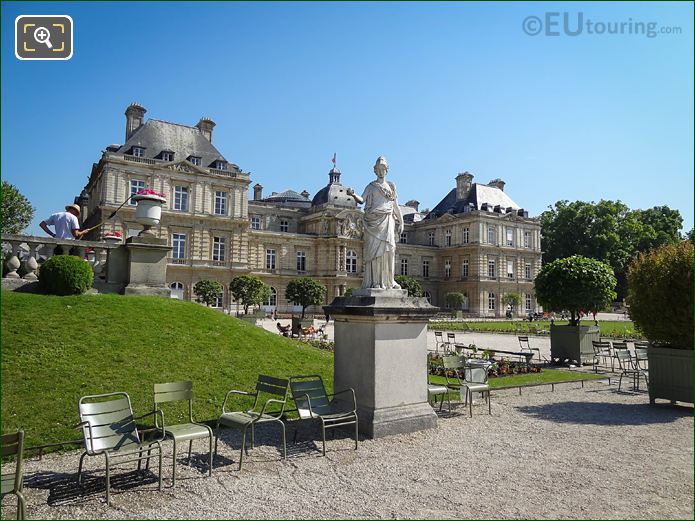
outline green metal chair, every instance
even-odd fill
[[[488,383],[488,370],[491,364],[488,362],[471,362],[464,367],[464,380],[463,384],[466,392],[464,404],[468,403],[470,417],[472,417],[472,409],[473,393],[478,392],[482,393],[488,404],[489,414],[491,414],[491,408],[490,387]]]
[[[283,451],[283,460],[287,457],[285,426],[282,420],[286,403],[289,381],[287,380],[264,375],[259,376],[253,393],[236,390],[230,390],[225,396],[222,407],[222,413],[217,422],[215,433],[215,455],[217,451],[218,441],[221,426],[240,429],[242,433],[242,444],[239,462],[239,470],[241,470],[244,452],[249,453],[246,444],[246,431],[251,426],[251,449],[254,445],[254,429],[257,424],[270,423],[278,423],[281,427]],[[230,396],[235,394],[254,397],[254,402],[252,408],[245,411],[227,411],[225,407]],[[267,399],[261,409],[257,410],[261,393],[276,397]]]
[[[172,487],[175,487],[177,454],[177,443],[189,441],[188,460],[190,465],[193,440],[209,438],[209,476],[212,476],[213,458],[213,431],[209,426],[194,422],[192,410],[193,394],[193,384],[190,380],[180,382],[154,384],[154,409],[161,409],[161,404],[175,402],[188,401],[188,423],[164,426],[165,437],[170,437],[173,441],[173,460]]]
[[[451,355],[442,357],[442,364],[446,381],[446,387],[450,390],[459,392],[460,398],[461,400],[462,398],[460,394],[464,386],[463,371],[466,364],[466,357],[463,355]]]
[[[622,378],[625,376],[632,377],[633,381],[633,390],[639,390],[639,383],[640,377],[644,377],[647,387],[649,384],[647,375],[632,358],[630,352],[626,349],[616,349],[615,354],[621,373],[620,373],[618,392],[621,388]]]
[[[24,432],[20,431],[14,433],[2,435],[1,450],[2,458],[4,459],[10,456],[15,456],[15,467],[14,472],[1,474],[1,488],[0,499],[10,494],[16,495],[18,500],[17,511],[17,519],[25,519],[25,513],[26,503],[22,492],[23,486],[23,454]]]
[[[525,335],[518,335],[518,339],[521,351],[535,352],[538,354],[538,358],[539,362],[542,362],[542,357],[540,352],[540,348],[536,347],[530,347],[529,337]],[[520,361],[525,361],[525,357],[520,357]]]
[[[623,341],[612,341],[612,347],[613,357],[611,365],[612,371],[616,370],[615,369],[615,362],[618,361],[619,365],[622,371],[622,367],[620,365],[619,358],[618,354],[628,352],[629,353],[627,342]],[[625,357],[621,355],[623,360]]]
[[[80,457],[78,473],[78,484],[82,485],[82,467],[85,456],[104,456],[106,465],[106,502],[110,506],[110,474],[112,462],[114,466],[136,461],[140,470],[142,459],[147,461],[158,454],[159,462],[159,490],[162,491],[162,453],[161,442],[164,438],[164,429],[159,427],[160,437],[148,442],[141,440],[135,421],[151,416],[159,415],[163,426],[164,422],[162,411],[156,410],[138,417],[134,417],[129,396],[125,391],[104,394],[85,396],[79,399],[78,410],[81,422],[75,427],[82,429],[86,451]],[[146,450],[148,455],[142,455]]]
[[[451,414],[450,388],[445,385],[437,384],[430,382],[430,375],[428,374],[427,386],[428,390],[428,398],[431,405],[436,406],[437,402],[437,396],[441,396],[439,411],[441,412],[443,405],[445,395],[447,400],[448,406],[448,410]]]
[[[345,426],[354,424],[355,451],[358,447],[358,418],[356,412],[356,399],[354,390],[351,388],[331,394],[327,394],[322,378],[318,375],[290,376],[290,388],[300,420],[320,420],[322,429],[323,455],[326,455],[326,429]],[[335,401],[335,396],[348,395],[348,399],[344,401]],[[295,430],[295,441],[297,434],[297,430]]]
[[[611,368],[613,365],[613,355],[611,349],[611,345],[609,341],[592,341],[592,345],[594,353],[593,362],[594,370],[597,374],[597,369],[600,361],[603,360],[603,364],[607,369],[607,360],[611,360]]]

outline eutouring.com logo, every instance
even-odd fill
[[[620,21],[607,21],[590,19],[582,12],[573,13],[565,12],[547,12],[542,16],[527,16],[522,23],[522,29],[529,36],[567,36],[574,37],[588,35],[610,36],[615,35],[633,35],[644,36],[648,38],[654,38],[659,35],[682,35],[682,28],[678,26],[661,26],[656,22],[635,21],[631,18]]]

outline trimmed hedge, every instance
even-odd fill
[[[693,268],[694,257],[693,242],[684,241],[679,244],[665,246],[639,255],[628,267],[628,295],[629,313],[635,324],[651,342],[688,349],[694,349],[693,316],[693,285],[694,281]]]
[[[56,295],[78,295],[84,293],[93,286],[93,272],[91,267],[88,262],[77,256],[65,255],[55,255],[42,264],[39,271],[39,279],[41,287],[48,293]]]

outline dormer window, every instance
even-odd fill
[[[201,160],[202,158],[198,156],[192,156],[192,155],[187,158],[187,159],[190,163],[196,166],[200,166],[201,164]]]
[[[137,147],[135,146],[133,147],[132,148],[132,155],[136,157],[144,157],[145,152],[145,148],[141,147]]]
[[[171,162],[174,158],[174,153],[170,151],[162,151],[159,155],[159,157],[157,157],[163,161]]]
[[[220,170],[227,170],[227,163],[226,161],[218,160],[213,163],[213,168]]]

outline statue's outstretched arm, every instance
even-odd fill
[[[360,196],[356,194],[352,188],[347,188],[346,192],[347,195],[353,197],[357,204],[362,204],[364,203],[364,199]]]

